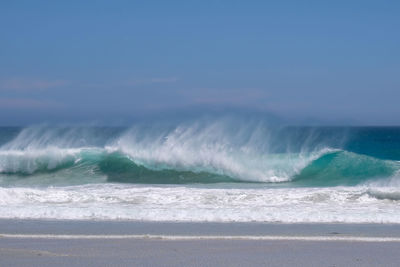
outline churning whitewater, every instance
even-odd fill
[[[371,222],[400,223],[400,214],[397,210],[400,199],[400,128],[346,127],[277,127],[260,120],[226,117],[215,119],[205,118],[183,123],[164,123],[138,124],[130,128],[104,127],[61,127],[39,126],[24,128],[0,128],[0,218],[88,219],[101,220],[197,221],[246,222]]]

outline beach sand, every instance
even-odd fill
[[[0,220],[0,266],[170,266],[398,266],[400,262],[400,226],[383,224],[295,224],[255,223],[195,223],[108,221],[69,221],[25,220]]]

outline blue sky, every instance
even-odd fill
[[[27,124],[43,122],[127,122],[137,117],[177,110],[242,109],[247,109],[276,114],[293,121],[318,122],[326,124],[400,125],[400,1],[219,1],[0,1],[0,125]]]

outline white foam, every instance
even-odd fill
[[[189,221],[198,222],[202,221],[219,222],[284,222],[289,223],[312,222],[376,223],[400,223],[400,214],[397,201],[376,198],[368,193],[367,187],[305,188],[217,189],[189,187],[185,186],[171,187],[153,187],[126,185],[99,184],[92,185],[68,187],[32,188],[0,188],[0,218],[92,219],[101,220],[135,220],[158,221]]]
[[[335,241],[350,242],[400,242],[400,238],[396,237],[371,237],[349,236],[290,236],[268,235],[163,235],[141,234],[131,235],[133,234],[121,235],[112,235],[104,234],[106,235],[60,234],[10,234],[0,233],[0,237],[4,238],[23,239],[38,239],[73,240],[98,240],[121,239],[136,239],[159,240],[179,241],[186,240],[246,240],[269,241],[311,241],[318,242],[320,241],[325,242],[330,241],[337,242]]]

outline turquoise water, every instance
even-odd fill
[[[0,178],[3,186],[28,183],[40,185],[77,184],[109,182],[141,184],[246,183],[281,184],[285,186],[322,186],[355,185],[374,179],[384,179],[395,175],[400,168],[400,127],[283,127],[278,130],[273,130],[252,125],[246,125],[238,135],[235,127],[223,125],[195,125],[160,128],[145,127],[139,128],[79,127],[51,127],[45,126],[25,128],[16,128],[4,127],[0,128]]]

